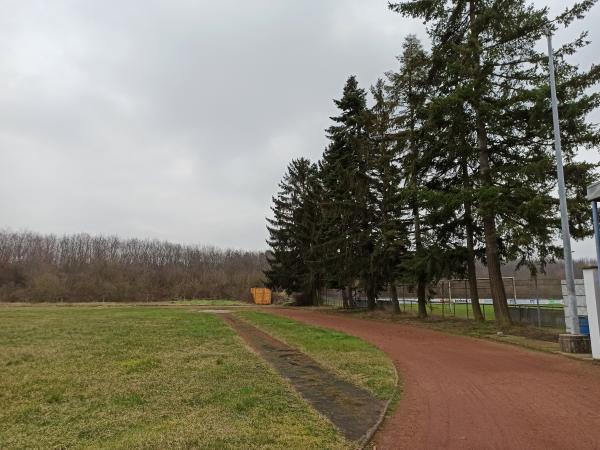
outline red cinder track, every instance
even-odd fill
[[[561,356],[531,351],[508,345],[471,338],[446,334],[413,326],[347,317],[300,309],[272,309],[274,313],[305,322],[342,331],[362,338],[376,345],[392,358],[404,383],[404,393],[393,416],[385,420],[374,440],[377,449],[551,449],[600,449],[600,367]]]

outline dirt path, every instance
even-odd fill
[[[332,315],[309,310],[282,309],[269,311],[287,317],[353,334],[373,343],[387,353],[394,361],[404,382],[404,394],[393,417],[386,419],[374,439],[377,449],[562,449],[600,449],[600,367],[556,355],[546,354],[472,338],[444,334],[418,327]]]
[[[223,314],[223,319],[258,353],[278,372],[284,377],[288,379],[291,385],[317,410],[335,424],[347,439],[356,443],[360,446],[367,442],[381,420],[387,405],[376,398],[369,392],[337,377],[307,355],[289,346],[242,320],[230,314]]]

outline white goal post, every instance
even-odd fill
[[[468,279],[454,279],[450,280],[447,280],[448,286],[448,295],[449,303],[452,303],[452,282],[461,282],[465,284],[465,303],[467,303],[467,295],[466,297]],[[503,280],[510,280],[513,288],[513,297],[512,301],[513,305],[517,305],[517,297],[516,288],[515,277],[502,277]],[[477,280],[485,280],[489,281],[489,278],[477,278]]]

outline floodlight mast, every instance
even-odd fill
[[[569,224],[564,176],[560,131],[557,104],[554,61],[552,43],[552,30],[547,26],[545,33],[547,38],[549,74],[551,95],[552,112],[554,131],[554,141],[558,180],[558,190],[560,207],[563,245],[565,274],[568,305],[571,334],[580,334],[579,322],[577,310],[577,304],[571,247],[570,238]]]

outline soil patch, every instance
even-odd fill
[[[317,410],[337,426],[346,438],[361,445],[368,441],[382,419],[386,409],[387,403],[376,398],[368,391],[339,378],[307,355],[293,348],[242,320],[232,315],[224,315],[223,320],[227,323],[259,354],[280,374],[287,379],[298,392],[304,398]]]

